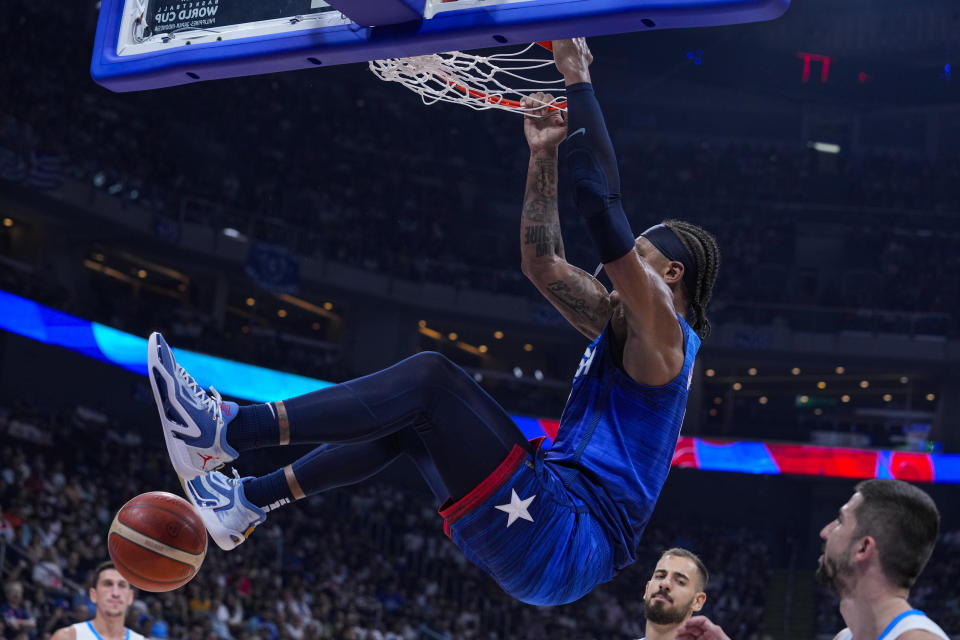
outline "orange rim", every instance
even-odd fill
[[[486,93],[475,89],[471,89],[454,80],[441,77],[439,78],[457,90],[472,98],[478,99],[493,104],[519,110],[523,109],[519,101],[492,95]],[[557,103],[549,105],[548,110],[552,111],[565,110],[567,106],[566,100]],[[549,51],[552,51],[552,41],[542,41],[536,43]]]

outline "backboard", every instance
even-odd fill
[[[713,26],[773,19],[785,12],[791,0],[328,0],[283,0],[275,3],[258,0],[102,0],[91,68],[93,79],[114,91],[142,90],[207,80],[458,50],[476,49],[554,39],[670,28]]]

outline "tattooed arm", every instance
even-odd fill
[[[608,291],[596,279],[566,261],[563,246],[557,206],[557,148],[566,135],[566,125],[562,112],[541,109],[526,115],[524,129],[531,151],[521,223],[522,270],[538,289],[576,329],[592,340],[601,333],[611,313],[611,308]],[[550,102],[553,97],[543,94],[534,94],[524,100],[527,107]]]

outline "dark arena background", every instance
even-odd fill
[[[813,580],[821,545],[818,534],[862,477],[896,477],[921,483],[943,513],[941,538],[910,599],[953,636],[960,634],[960,163],[960,9],[955,0],[799,0],[777,21],[727,27],[658,31],[593,39],[593,78],[621,164],[624,203],[635,232],[668,217],[692,220],[717,235],[723,258],[709,315],[714,326],[697,359],[679,453],[633,566],[574,605],[544,608],[517,603],[468,562],[444,535],[436,506],[411,464],[400,462],[369,482],[317,496],[278,511],[243,546],[228,554],[212,546],[197,578],[167,594],[138,593],[126,624],[146,637],[199,640],[635,639],[644,636],[643,589],[661,551],[679,545],[699,553],[712,573],[705,612],[735,640],[828,640],[844,626],[834,597]],[[0,628],[10,640],[43,640],[55,629],[90,617],[85,581],[107,554],[104,537],[117,508],[139,492],[180,489],[166,456],[139,345],[151,331],[162,331],[173,347],[337,383],[375,371],[421,350],[438,350],[470,372],[532,435],[555,428],[585,342],[521,275],[518,228],[528,154],[519,115],[421,103],[415,94],[376,80],[363,64],[242,78],[126,94],[113,93],[92,82],[88,68],[97,16],[95,3],[5,0],[0,30],[0,577],[7,588],[19,582],[34,629]],[[598,263],[561,174],[561,217],[568,260],[589,271]],[[247,476],[290,462],[294,454],[279,450],[239,468]]]

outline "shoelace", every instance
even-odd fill
[[[210,394],[208,395],[181,365],[177,365],[177,374],[187,386],[191,394],[196,398],[207,413],[212,415],[218,426],[222,420],[222,410],[221,406],[222,398],[221,394],[212,386],[210,388]]]

